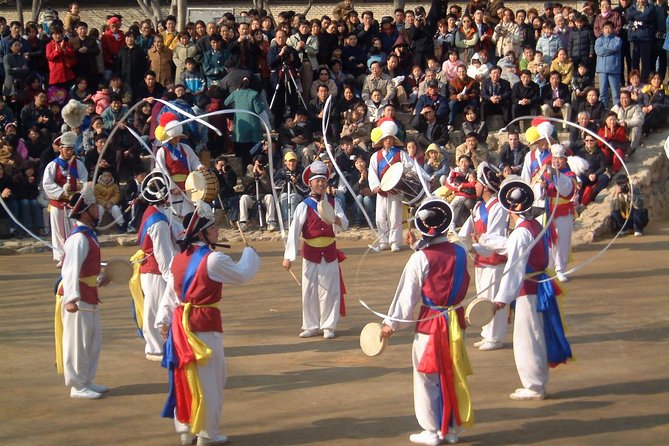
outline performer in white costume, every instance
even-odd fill
[[[100,272],[100,247],[93,229],[97,225],[99,214],[91,184],[87,184],[81,193],[74,193],[69,204],[69,217],[77,220],[76,225],[72,230],[64,245],[64,254],[62,270],[62,280],[59,287],[57,304],[60,308],[62,334],[58,332],[58,321],[56,325],[57,344],[59,335],[62,335],[62,362],[57,358],[58,368],[63,370],[66,385],[71,387],[70,394],[72,398],[95,399],[101,398],[101,394],[107,391],[107,387],[93,383],[96,374],[101,347],[101,331],[98,292],[98,276]],[[106,279],[102,279],[99,285],[106,285]]]
[[[459,234],[460,238],[471,238],[475,259],[475,280],[477,295],[492,300],[497,293],[506,260],[505,256],[496,253],[486,246],[486,241],[491,237],[506,237],[508,222],[508,213],[500,204],[497,195],[500,185],[500,180],[495,169],[486,162],[481,162],[477,169],[477,191],[482,199],[475,206],[470,216],[460,230]],[[474,347],[478,347],[481,351],[488,351],[502,348],[508,325],[508,308],[496,312],[494,317],[490,323],[482,327],[481,334],[482,339],[474,343]]]
[[[87,170],[83,162],[74,157],[74,147],[78,136],[73,132],[64,132],[54,144],[58,143],[60,147],[60,155],[54,160],[49,163],[45,169],[42,181],[42,186],[49,201],[49,208],[52,244],[56,248],[53,252],[53,259],[58,262],[58,267],[62,265],[64,243],[74,224],[67,216],[67,204],[72,194],[79,191],[88,178]]]
[[[289,270],[296,259],[300,235],[304,241],[302,249],[303,260],[302,265],[302,303],[303,317],[301,337],[311,337],[317,335],[322,330],[324,339],[335,338],[335,331],[340,315],[345,315],[341,274],[339,263],[346,257],[336,248],[334,224],[345,231],[348,226],[348,221],[342,209],[334,198],[326,194],[328,171],[326,164],[321,161],[315,161],[303,171],[303,181],[311,187],[311,194],[297,206],[288,234],[282,266]],[[326,200],[334,210],[334,223],[326,223],[319,214],[318,207],[320,200]]]

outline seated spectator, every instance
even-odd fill
[[[397,119],[396,115],[395,108],[392,104],[388,104],[384,109],[384,113],[383,117],[379,120],[379,124],[387,120],[391,120],[397,125],[397,129],[396,137],[402,141],[406,141],[406,130],[404,125],[401,121]]]
[[[349,181],[355,194],[355,200],[360,204],[354,206],[354,211],[353,228],[357,230],[363,222],[363,214],[360,207],[363,207],[373,226],[375,219],[376,196],[369,187],[367,162],[365,158],[361,156],[355,156],[354,163],[355,169]],[[365,218],[365,223],[370,224],[368,223]]]
[[[466,155],[459,155],[457,163],[457,167],[451,170],[444,186],[454,192],[454,196],[450,203],[453,210],[453,223],[455,228],[459,228],[465,222],[476,203],[477,198],[476,191],[476,173],[472,166],[471,159]]]
[[[642,128],[644,121],[644,115],[640,106],[632,102],[631,93],[625,89],[620,92],[620,103],[615,105],[614,106],[611,111],[617,113],[618,122],[620,125],[626,128],[626,132],[630,140],[630,148],[629,155],[633,154],[638,149],[642,133]]]
[[[320,85],[317,91],[317,95],[310,100],[308,108],[311,119],[310,123],[313,129],[318,131],[322,131],[323,120],[330,123],[329,124],[326,129],[328,138],[335,143],[339,140],[340,130],[339,121],[337,118],[339,114],[336,108],[336,104],[333,103],[329,111],[329,117],[324,116],[325,106],[327,100],[330,95],[329,88],[327,85]]]
[[[569,121],[571,114],[571,103],[570,105],[571,95],[568,86],[562,83],[560,74],[557,72],[550,72],[549,83],[541,91],[542,104],[541,109],[543,116],[548,117],[554,117],[561,118],[565,121]],[[563,124],[563,130],[567,130],[567,124]]]
[[[641,81],[641,76],[639,70],[631,70],[628,76],[629,85],[623,88],[630,91],[632,100],[638,105],[642,107],[642,108],[648,106],[649,102],[649,96],[642,91],[646,88],[646,84]]]
[[[467,106],[471,106],[478,110],[480,89],[478,82],[472,78],[468,76],[464,66],[459,66],[457,70],[457,76],[449,84],[449,97],[450,95],[448,125],[450,130],[454,128],[456,117],[458,113],[462,113]]]
[[[645,207],[643,194],[641,192],[640,188],[634,186],[624,174],[616,178],[616,183],[613,189],[611,201],[611,221],[612,229],[614,233],[621,231],[621,235],[629,234],[632,230],[635,237],[643,236],[643,230],[649,222],[648,211]]]
[[[606,113],[606,107],[599,99],[599,90],[591,86],[586,93],[586,101],[580,104],[578,112],[584,111],[588,112],[590,119],[598,128],[603,125],[603,121]]]
[[[344,174],[345,178],[350,179],[356,169],[354,163],[356,157],[361,156],[367,159],[370,155],[357,145],[354,145],[353,140],[349,135],[341,138],[339,146],[335,150],[335,158],[337,164]]]
[[[13,181],[14,185],[13,192],[13,198],[17,201],[19,212],[21,222],[32,232],[42,236],[46,235],[43,214],[43,210],[37,199],[39,195],[39,182],[36,175],[34,164],[30,162],[25,162],[21,167],[20,174],[14,176]]]
[[[119,205],[120,201],[120,189],[111,172],[107,170],[103,170],[100,174],[94,188],[95,199],[99,209],[100,221],[105,213],[109,213],[118,227],[118,232],[121,233],[127,232],[124,226],[124,219]]]
[[[543,57],[543,53],[540,51],[535,51],[533,55],[533,59],[528,63],[527,68],[532,74],[533,76],[537,74],[539,67],[549,66],[551,64],[546,64]]]
[[[617,155],[613,154],[609,148],[600,142],[600,147],[606,158],[608,164],[615,175],[622,167],[621,159],[624,161],[629,149],[629,141],[627,135],[626,128],[622,126],[618,123],[617,114],[614,112],[609,112],[606,116],[604,125],[599,129],[598,134],[601,137],[613,147]]]
[[[588,168],[579,178],[581,185],[579,192],[579,200],[582,205],[586,206],[595,199],[598,194],[607,186],[611,177],[608,171],[606,157],[597,144],[597,140],[591,135],[586,135],[584,139],[585,146],[583,150],[575,153],[578,156],[585,159],[588,163]]]
[[[49,129],[49,123],[50,113],[49,108],[47,105],[47,95],[45,91],[39,90],[35,96],[33,102],[24,106],[20,113],[20,118],[21,128],[24,135],[27,134],[28,129],[33,127],[37,128],[44,137],[48,140],[52,140]]]
[[[25,145],[28,152],[28,159],[34,166],[38,165],[43,152],[49,150],[50,150],[50,146],[46,139],[44,138],[36,128],[32,128],[27,131],[29,132],[25,141]]]
[[[284,165],[278,170],[275,176],[275,187],[279,192],[279,196],[281,215],[285,223],[290,224],[295,213],[297,206],[309,193],[309,187],[304,184],[302,177],[303,168],[298,164],[297,156],[294,152],[290,151],[285,153],[283,160]]]
[[[518,62],[518,65],[521,72],[525,70],[529,69],[529,64],[533,61],[534,57],[534,48],[528,44],[523,47],[523,52],[521,57]]]
[[[508,133],[508,140],[500,147],[500,163],[508,166],[512,174],[520,175],[521,173],[525,157],[525,155],[529,152],[529,148],[525,144],[521,143],[518,132],[514,130],[510,130]]]
[[[234,224],[239,220],[239,203],[240,197],[235,188],[237,184],[237,175],[233,168],[229,165],[226,157],[221,155],[215,159],[214,168],[214,173],[218,179],[219,187],[219,192],[214,201],[214,207],[222,209],[227,212],[229,220]]]
[[[529,70],[522,70],[520,77],[520,81],[513,85],[512,90],[511,99],[512,103],[511,108],[511,114],[513,120],[521,116],[534,116],[538,113],[541,99],[539,86],[533,81]]]
[[[578,110],[582,102],[585,102],[587,91],[590,88],[594,87],[594,82],[585,63],[580,63],[572,79],[571,85],[572,93],[572,109]]]
[[[341,137],[351,137],[353,145],[358,146],[365,150],[369,150],[371,148],[370,141],[370,134],[373,127],[370,121],[367,117],[367,107],[363,104],[358,104],[354,109],[346,113],[342,130]]]
[[[377,89],[373,89],[371,93],[370,98],[365,101],[367,108],[367,117],[374,127],[378,121],[383,115],[383,110],[388,103],[382,96],[381,90]]]
[[[406,85],[405,90],[407,92],[408,96],[407,100],[409,104],[415,104],[419,95],[419,85],[425,80],[425,75],[419,65],[415,65],[412,69],[411,74],[406,77],[404,83]]]
[[[128,106],[131,106],[133,102],[133,94],[130,86],[122,82],[122,79],[116,75],[112,75],[109,80],[109,92],[110,96],[116,94],[121,98],[122,103]]]
[[[416,141],[412,139],[406,142],[406,148],[407,154],[411,159],[416,161],[419,165],[423,165],[425,161],[425,155],[424,150],[420,148]]]
[[[333,100],[338,97],[339,90],[336,83],[330,76],[330,72],[327,66],[321,66],[317,71],[318,77],[312,83],[310,88],[311,98],[316,97],[318,92],[318,87],[321,85],[325,85],[328,87],[329,95],[333,97]]]
[[[261,154],[254,157],[252,164],[248,164],[246,173],[242,180],[244,188],[244,194],[240,197],[239,221],[242,231],[247,230],[247,224],[249,217],[249,212],[254,206],[258,207],[259,220],[261,229],[267,228],[269,232],[277,230],[276,217],[276,210],[274,200],[272,194],[273,185],[271,183],[265,156]]]
[[[127,233],[132,234],[137,232],[141,224],[144,213],[148,207],[148,204],[141,195],[141,184],[148,173],[146,168],[142,165],[138,165],[133,171],[133,176],[132,180],[128,181],[123,192],[123,203],[127,206],[124,217],[126,222]]]
[[[102,132],[93,136],[94,146],[94,150],[89,150],[84,157],[84,164],[91,178],[97,166],[99,166],[98,170],[107,170],[111,172],[113,177],[119,175],[115,168],[116,166],[116,156],[115,151],[111,148],[105,151],[101,159],[99,154],[101,154],[107,141],[107,132]]]
[[[550,69],[551,72],[556,71],[561,74],[561,82],[569,87],[573,78],[574,67],[573,63],[569,58],[566,48],[561,48],[558,50],[557,57],[551,62]]]
[[[121,96],[114,94],[110,98],[110,106],[105,110],[103,112],[101,116],[103,120],[104,127],[107,131],[111,131],[117,123],[119,123],[127,112],[128,111],[128,107],[122,103]],[[123,124],[129,124],[128,120]]]
[[[432,144],[442,147],[448,143],[449,139],[449,133],[446,125],[437,121],[435,107],[429,104],[428,104],[423,107],[419,118],[414,121],[416,124],[415,128],[419,133],[417,140],[418,145],[424,150],[428,146]]]
[[[326,189],[326,193],[334,198],[338,202],[342,209],[346,209],[346,188],[339,174],[332,164],[329,154],[325,150],[324,144],[322,150],[318,156],[321,161],[328,167],[329,175],[327,179],[328,185]]]
[[[466,67],[466,65],[463,61],[458,58],[458,52],[455,50],[450,50],[448,53],[448,59],[442,63],[441,71],[445,76],[449,83],[457,76],[457,69],[461,66]]]
[[[467,68],[467,75],[475,80],[481,84],[484,80],[489,77],[489,72],[490,68],[488,64],[482,64],[481,57],[480,53],[475,53],[471,59],[470,64]]]
[[[88,82],[86,78],[82,77],[78,77],[72,86],[69,91],[69,95],[70,99],[75,99],[83,103],[89,100],[92,96],[88,90]]]
[[[520,80],[520,70],[519,70],[515,52],[511,50],[506,53],[505,57],[498,60],[497,64],[502,70],[501,78],[509,82],[512,87]]]
[[[18,203],[15,197],[15,186],[11,175],[7,173],[4,165],[0,162],[0,195],[12,214],[17,215],[18,213]],[[0,238],[5,238],[18,236],[22,235],[18,226],[10,217],[9,222],[10,227],[9,229],[9,233],[4,232],[0,234]],[[0,220],[6,220],[8,216],[4,208],[0,207]]]
[[[162,84],[158,82],[156,77],[156,73],[150,70],[146,72],[145,71],[142,84],[138,86],[137,90],[134,95],[135,99],[139,101],[140,100],[151,97],[158,98],[162,98],[166,90]]]
[[[455,153],[455,159],[460,160],[461,155],[466,155],[469,159],[469,163],[475,170],[480,162],[489,160],[489,156],[488,151],[479,146],[477,133],[472,133],[465,135],[465,142],[457,147]]]
[[[647,134],[658,131],[666,125],[667,119],[667,112],[669,109],[669,101],[664,87],[662,83],[662,76],[656,72],[651,72],[649,79],[649,83],[643,89],[643,93],[649,97],[648,106],[642,107],[645,117],[643,128],[643,133]]]
[[[448,116],[448,100],[443,96],[439,94],[439,86],[438,81],[432,80],[428,82],[426,94],[419,97],[414,110],[414,114],[410,125],[416,128],[424,107],[430,105],[434,107],[436,115],[437,122],[446,124]]]
[[[0,140],[0,164],[4,166],[4,173],[9,177],[13,177],[20,173],[20,168],[24,161],[16,149],[15,140],[14,142],[11,138],[3,137]]]
[[[439,186],[439,181],[441,177],[449,172],[449,167],[445,158],[436,144],[430,144],[425,151],[425,156],[426,160],[422,167],[426,174],[429,175],[431,184],[431,191],[435,189]]]
[[[562,143],[574,153],[581,151],[584,148],[585,144],[584,140],[588,133],[576,127],[570,127],[568,142]],[[578,113],[577,118],[577,122],[580,126],[585,128],[596,134],[599,128],[590,118],[589,112],[583,111]]]
[[[501,67],[495,66],[490,71],[490,78],[486,79],[482,84],[481,91],[481,119],[484,121],[489,121],[489,117],[495,114],[502,115],[504,124],[505,125],[510,122],[511,112],[511,87],[508,81],[501,79]]]
[[[362,97],[365,101],[371,97],[371,92],[376,89],[380,90],[383,97],[386,101],[390,102],[395,98],[396,92],[396,88],[390,76],[382,72],[380,64],[381,63],[375,62],[371,64],[371,74],[365,77],[362,92]]]
[[[468,135],[473,132],[477,135],[479,146],[486,150],[488,146],[487,141],[489,131],[486,122],[479,119],[479,115],[474,107],[466,106],[463,113],[464,117],[462,124],[462,135]]]

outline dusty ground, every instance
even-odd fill
[[[356,302],[361,298],[380,311],[386,310],[408,252],[364,255],[363,242],[347,241],[340,245],[350,257],[342,266],[349,286],[348,316],[341,321],[336,340],[299,339],[300,316],[299,288],[280,266],[282,247],[278,241],[257,243],[263,262],[262,270],[251,284],[224,288],[223,314],[229,375],[222,426],[234,445],[404,445],[418,428],[413,414],[410,360],[410,331],[397,333],[383,356],[366,358],[359,349],[358,334],[364,324],[376,319]],[[669,221],[654,222],[644,238],[622,237],[608,252],[582,271],[567,286],[566,308],[570,340],[577,360],[551,371],[550,398],[542,402],[513,402],[506,396],[519,385],[508,340],[504,350],[483,353],[468,347],[475,374],[469,381],[478,423],[462,433],[461,444],[490,445],[531,444],[554,445],[665,445],[669,436],[669,309],[666,284],[669,271]],[[0,375],[5,388],[0,397],[0,444],[45,445],[177,445],[170,421],[159,417],[166,390],[166,373],[158,364],[144,360],[142,341],[136,337],[130,316],[130,300],[126,287],[112,285],[102,291],[103,350],[97,381],[111,387],[107,397],[98,401],[72,400],[54,368],[52,285],[57,273],[47,253],[0,258],[0,282],[4,296],[0,302]],[[576,264],[590,259],[604,244],[589,245],[574,254]],[[103,258],[128,257],[134,248],[103,248]],[[469,345],[478,337],[472,328],[467,335]],[[229,251],[236,257],[239,246]]]

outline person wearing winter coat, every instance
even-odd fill
[[[129,31],[125,33],[125,41],[126,45],[121,49],[116,60],[116,71],[120,76],[124,84],[128,85],[134,92],[139,91],[143,83],[143,77],[148,68],[146,56],[144,52],[140,47],[136,45],[136,39],[134,33]]]
[[[600,92],[600,100],[606,104],[608,101],[608,91],[611,87],[611,93],[614,105],[619,102],[620,83],[620,75],[622,58],[621,53],[622,43],[621,39],[613,34],[613,22],[605,22],[603,25],[603,34],[595,42],[595,51],[597,58],[596,72],[599,78]]]
[[[176,67],[175,78],[172,80],[176,83],[180,82],[182,73],[185,69],[185,60],[190,57],[194,59],[199,65],[203,59],[198,46],[194,43],[190,41],[190,35],[186,32],[181,32],[179,35],[179,42],[173,50],[173,61]]]
[[[638,0],[626,11],[626,19],[630,29],[629,34],[632,50],[632,69],[640,69],[642,79],[647,79],[650,73],[654,68],[652,61],[653,57],[656,28],[656,8],[652,5],[650,5],[648,0]]]
[[[106,212],[110,213],[117,224],[119,228],[119,232],[123,232],[122,228],[124,224],[124,220],[119,205],[121,196],[119,186],[115,181],[113,175],[108,171],[103,171],[99,176],[97,183],[94,188],[94,194],[99,210],[100,221],[105,213]]]
[[[63,31],[61,27],[54,26],[51,31],[52,39],[46,46],[46,56],[49,67],[49,85],[53,85],[66,84],[71,81],[76,77],[72,69],[76,65],[77,61],[74,51],[67,40],[63,40]]]
[[[587,18],[583,15],[578,15],[575,19],[576,26],[572,31],[568,47],[568,54],[572,61],[574,66],[574,71],[580,63],[584,63],[592,73],[596,61],[594,48],[595,38],[592,28],[587,23]]]

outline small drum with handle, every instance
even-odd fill
[[[381,191],[400,195],[402,202],[408,206],[412,206],[420,201],[426,193],[422,186],[420,180],[413,171],[409,169],[405,169],[403,164],[399,162],[390,166],[383,176],[380,182],[380,187]]]
[[[217,197],[219,190],[219,185],[215,174],[210,171],[206,170],[204,171],[192,171],[187,177],[185,183],[185,195],[193,202],[203,201],[210,203]]]
[[[335,223],[336,217],[335,211],[333,207],[326,199],[320,200],[317,205],[317,211],[319,216],[323,222],[330,225]]]
[[[493,302],[483,297],[477,297],[468,304],[465,311],[465,318],[468,324],[474,326],[481,327],[488,324],[493,319],[495,312],[495,307]]]
[[[387,338],[382,338],[381,335],[383,324],[376,322],[371,322],[366,325],[361,332],[360,337],[360,346],[364,354],[368,356],[378,356],[384,351],[387,344]]]
[[[125,260],[115,259],[107,262],[104,269],[104,274],[109,281],[115,284],[127,284],[133,274],[133,268],[131,264]]]

